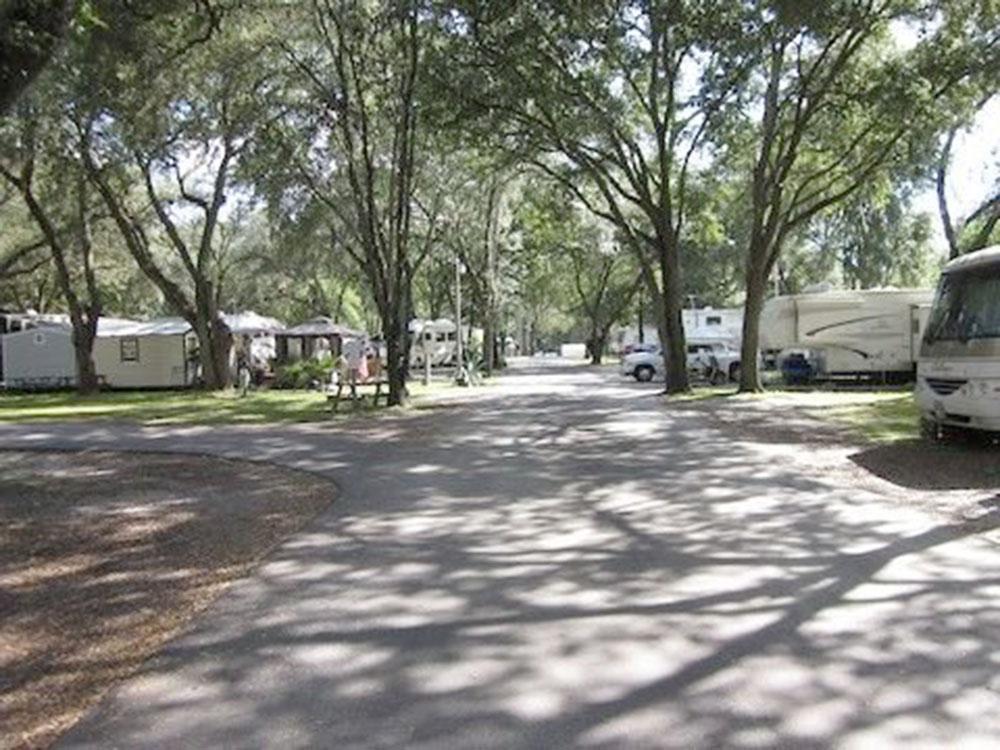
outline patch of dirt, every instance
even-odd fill
[[[805,471],[821,473],[840,485],[878,494],[889,501],[917,507],[951,521],[964,521],[1000,511],[1000,446],[972,441],[953,444],[941,444],[920,440],[880,443],[868,441],[848,426],[822,418],[824,410],[871,402],[872,395],[864,392],[832,392],[774,394],[764,398],[732,397],[690,402],[670,402],[669,408],[692,413],[734,439],[774,445],[782,459],[798,464]]]
[[[946,490],[1000,490],[1000,449],[984,443],[940,444],[922,440],[908,440],[872,446],[852,455],[851,460],[871,473],[898,486],[914,489]]]
[[[273,466],[213,458],[156,454],[0,452],[0,659],[0,748],[46,748],[115,684],[132,673],[235,580],[243,576],[273,547],[303,526],[334,500],[335,487],[317,477]]]

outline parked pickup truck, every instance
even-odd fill
[[[740,352],[724,342],[687,342],[687,366],[689,371],[701,375],[708,375],[714,382],[735,381],[740,377]],[[648,382],[666,377],[662,351],[658,348],[652,351],[638,352],[626,355],[621,361],[621,375],[633,377],[640,382]]]

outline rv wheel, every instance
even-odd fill
[[[731,382],[737,382],[740,380],[741,372],[741,363],[733,363],[730,367],[729,374],[729,378]]]

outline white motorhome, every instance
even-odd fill
[[[944,268],[920,352],[916,397],[925,433],[930,436],[955,428],[1000,433],[1000,245],[957,258]]]
[[[762,351],[777,353],[779,363],[783,358],[782,351],[806,352],[816,377],[830,378],[850,376],[900,380],[913,377],[919,353],[920,340],[933,298],[933,290],[901,289],[829,291],[777,297],[768,300],[762,312],[760,334]]]

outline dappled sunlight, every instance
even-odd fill
[[[102,453],[79,456],[48,453],[22,454],[0,453],[0,609],[0,660],[5,676],[0,683],[0,722],[6,729],[0,745],[15,736],[27,747],[46,746],[109,688],[136,669],[197,612],[205,608],[231,580],[245,574],[257,557],[328,503],[334,492],[326,484],[290,476],[288,471],[216,460],[158,456],[139,458]]]
[[[609,380],[606,371],[550,368],[513,373],[448,408],[341,424],[189,431],[42,426],[43,442],[72,446],[158,447],[252,457],[330,474],[343,488],[343,498],[311,527],[282,546],[254,577],[235,586],[213,617],[164,650],[163,657],[67,739],[70,747],[101,747],[112,734],[122,744],[264,745],[278,726],[290,744],[359,747],[497,748],[659,746],[703,747],[867,745],[920,741],[937,746],[1000,734],[995,654],[1000,651],[1000,555],[985,539],[1000,527],[1000,512],[984,505],[975,517],[950,521],[894,499],[886,485],[844,484],[848,452],[842,443],[799,445],[790,434],[732,440],[694,409],[665,408],[656,393]]]

